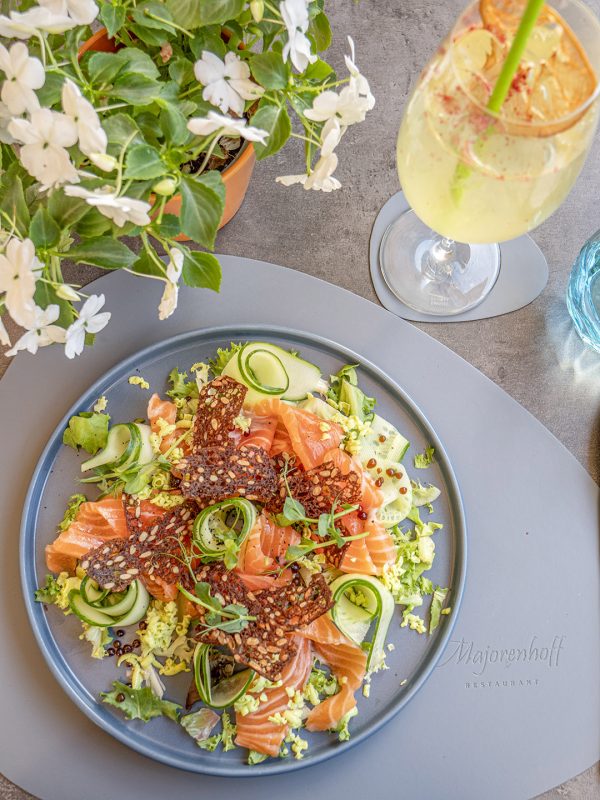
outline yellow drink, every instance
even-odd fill
[[[480,27],[471,29],[441,49],[422,76],[406,110],[398,138],[397,161],[402,188],[410,205],[421,220],[439,234],[460,242],[491,243],[512,239],[536,227],[559,207],[572,187],[584,163],[598,121],[598,103],[594,102],[581,114],[556,125],[548,115],[553,105],[547,100],[557,88],[547,73],[562,33],[558,25],[541,26],[532,40],[529,65],[515,80],[509,101],[504,107],[500,118],[493,117],[485,111],[485,102],[504,55],[505,45],[490,32]],[[573,77],[573,91],[582,87],[581,78]]]

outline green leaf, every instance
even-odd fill
[[[141,3],[135,7],[132,14],[133,18],[138,24],[147,28],[153,28],[159,30],[165,30],[174,33],[174,27],[168,23],[173,21],[172,15],[167,6],[163,3],[156,2],[156,0],[148,0],[148,2]],[[157,17],[161,19],[155,19],[151,17]]]
[[[84,216],[90,209],[89,205],[81,198],[69,197],[65,195],[63,189],[55,189],[49,194],[47,202],[47,208],[49,213],[60,229],[68,229]]]
[[[90,78],[92,82],[100,85],[112,83],[123,67],[123,60],[120,53],[98,52],[94,52],[90,57],[87,65]]]
[[[74,320],[74,313],[72,305],[65,299],[58,297],[54,288],[49,284],[38,280],[34,296],[35,303],[40,307],[44,309],[53,304],[59,306],[59,316],[55,324],[66,329]]]
[[[287,111],[285,107],[281,107],[271,104],[264,104],[254,115],[251,120],[252,125],[268,132],[269,135],[266,141],[266,146],[258,142],[253,143],[258,160],[268,157],[281,149],[290,136],[291,130],[291,122]]]
[[[142,145],[135,145],[128,150],[125,163],[125,171],[124,175],[125,179],[144,180],[157,178],[163,175],[167,171],[158,151],[149,145],[144,144]]]
[[[125,8],[122,6],[116,5],[111,2],[107,2],[102,4],[100,11],[100,16],[104,25],[107,29],[109,38],[113,38],[118,30],[125,24]]]
[[[323,51],[329,48],[332,38],[330,23],[325,13],[321,12],[314,17],[310,22],[309,29],[309,33],[313,36],[318,51]]]
[[[63,518],[57,527],[58,531],[66,531],[76,517],[82,503],[87,501],[86,495],[80,494],[74,494],[69,499],[67,508],[64,513]]]
[[[188,29],[215,24],[221,24],[236,17],[243,11],[245,0],[167,0],[167,6],[172,13],[175,21],[180,25]]]
[[[296,522],[304,520],[306,517],[306,512],[304,506],[298,501],[293,498],[288,496],[285,501],[283,509],[283,516],[291,522]]]
[[[326,538],[329,532],[329,528],[331,521],[331,514],[324,513],[319,516],[318,525],[318,535],[322,538]]]
[[[318,58],[316,61],[308,66],[304,73],[304,78],[311,81],[320,82],[324,81],[327,78],[334,72],[332,67],[326,62]]]
[[[167,390],[166,394],[173,399],[178,398],[191,398],[198,397],[198,386],[195,380],[190,381],[186,380],[188,376],[186,372],[180,372],[177,368],[173,368],[168,376],[168,381],[171,385],[171,389]]]
[[[184,85],[190,83],[194,78],[194,66],[193,62],[183,57],[178,57],[169,61],[168,71],[169,75],[173,81],[180,85]]]
[[[29,229],[29,237],[36,247],[48,248],[54,246],[58,241],[60,237],[60,228],[50,215],[45,207],[39,206],[31,221]]]
[[[183,280],[186,285],[191,287],[212,289],[217,292],[220,290],[221,278],[221,268],[218,259],[210,253],[188,250],[184,254],[184,260],[182,274]]]
[[[155,47],[160,47],[166,40],[166,35],[165,31],[140,25],[136,23],[130,23],[128,27],[129,31],[138,39],[145,44]]]
[[[15,222],[16,227],[19,232],[24,237],[29,227],[30,221],[30,216],[24,193],[22,180],[17,174],[20,165],[12,165],[2,178],[2,198],[0,201],[0,209],[5,212],[8,217]],[[4,219],[1,226],[6,227],[6,222]]]
[[[223,214],[225,202],[225,190],[220,173],[213,170],[198,177],[183,176],[180,186],[182,199],[181,218],[181,228],[185,234],[208,249],[213,249],[218,228]]]
[[[164,279],[166,270],[166,267],[162,269],[158,266],[156,262],[148,253],[145,249],[139,254],[137,259],[131,267],[131,270],[136,274],[151,277],[160,277]],[[160,258],[157,254],[156,258]]]
[[[146,722],[155,717],[165,716],[176,722],[178,721],[178,711],[182,706],[170,701],[159,699],[149,687],[135,689],[118,681],[113,681],[113,691],[108,693],[100,693],[103,702],[120,709],[128,719],[139,719]]]
[[[160,125],[165,137],[171,145],[183,145],[191,135],[187,128],[187,120],[178,106],[174,103],[165,103],[160,115]]]
[[[241,349],[242,345],[241,343],[237,343],[231,342],[229,348],[217,348],[217,354],[215,358],[208,361],[212,373],[216,376],[221,375],[223,370],[232,357]]]
[[[427,468],[433,463],[435,454],[435,450],[432,446],[427,446],[424,453],[415,455],[414,458],[414,465],[416,468],[423,469]]]
[[[108,138],[109,143],[123,146],[128,141],[139,142],[143,141],[137,125],[131,116],[124,113],[118,113],[103,120],[103,126]],[[130,138],[135,135],[133,140]]]
[[[83,412],[70,418],[68,425],[63,434],[63,444],[77,450],[81,447],[92,456],[105,446],[107,441],[110,415],[99,412]]]
[[[203,50],[208,50],[223,59],[228,50],[221,36],[221,26],[209,26],[200,29],[195,32],[195,36],[190,41],[190,48],[192,53],[196,59],[201,58]]]
[[[61,588],[54,576],[47,573],[44,586],[36,590],[34,594],[34,600],[37,602],[49,604],[53,604],[57,596],[59,595]]]
[[[111,224],[110,220],[95,208],[91,208],[76,224],[75,229],[78,234],[85,239],[98,237],[111,228]]]
[[[58,74],[54,72],[46,72],[46,77],[44,85],[36,93],[41,106],[44,107],[50,107],[56,104],[61,98],[63,84],[65,79],[63,74]]]
[[[134,106],[142,106],[148,104],[160,96],[161,84],[155,80],[144,75],[128,73],[127,75],[120,76],[115,82],[112,89],[109,93],[110,95],[121,99]]]
[[[447,588],[438,587],[434,590],[430,610],[430,619],[428,631],[430,635],[438,627],[443,604],[446,598],[448,592]]]
[[[211,596],[210,584],[206,582],[197,582],[194,587],[194,591],[199,600],[206,606],[217,612],[221,611],[224,605],[215,597]]]
[[[117,54],[123,64],[122,78],[126,75],[134,76],[142,76],[153,79],[159,78],[160,72],[149,54],[136,47],[127,47],[119,50]]]
[[[118,269],[131,266],[137,261],[137,255],[122,242],[109,236],[102,236],[87,240],[71,248],[68,252],[68,257],[77,263],[84,263],[108,269]]]
[[[178,216],[171,214],[165,214],[157,228],[162,236],[169,239],[173,239],[181,233],[180,221]]]
[[[282,57],[279,53],[271,51],[254,55],[250,60],[250,65],[253,76],[265,89],[283,89],[287,87],[290,74],[289,66],[283,61]]]

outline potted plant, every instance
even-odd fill
[[[103,296],[85,297],[77,285],[64,283],[61,266],[64,260],[111,269],[121,269],[165,282],[158,317],[167,318],[177,306],[178,282],[219,291],[221,267],[213,254],[216,232],[240,206],[254,163],[279,151],[291,136],[304,140],[305,172],[276,179],[282,184],[326,191],[338,189],[336,147],[348,126],[363,120],[374,103],[368,83],[355,64],[352,40],[346,62],[348,73],[339,79],[318,53],[329,47],[331,35],[322,0],[166,0],[119,0],[98,5],[92,0],[39,0],[38,4],[19,3],[19,10],[0,16],[0,145],[3,166],[0,181],[0,342],[11,346],[1,315],[7,312],[25,331],[7,354],[63,342],[67,357],[78,355],[111,318]],[[139,254],[125,240],[139,236]],[[198,243],[204,250],[191,249],[185,239]]]

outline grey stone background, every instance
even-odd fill
[[[347,34],[354,38],[359,66],[369,79],[378,103],[364,124],[351,128],[338,148],[340,163],[337,174],[344,188],[328,195],[275,185],[275,176],[302,171],[303,158],[296,142],[290,142],[283,152],[257,166],[244,206],[234,220],[219,234],[216,251],[274,262],[315,275],[377,302],[370,280],[368,268],[368,242],[372,223],[380,207],[399,188],[395,165],[395,139],[410,86],[465,3],[461,0],[329,0],[328,4],[335,39],[328,58],[342,72]],[[600,227],[599,191],[600,183],[600,140],[598,136],[581,177],[562,209],[532,234],[550,263],[550,280],[543,294],[528,307],[502,317],[475,322],[419,325],[427,332],[462,356],[502,387],[548,427],[584,465],[596,481],[600,481],[600,407],[600,357],[582,347],[570,323],[564,299],[569,270],[583,243]],[[598,800],[600,796],[600,772],[597,766],[540,797],[544,800]],[[0,797],[6,800],[21,800],[32,797],[0,776]],[[87,283],[102,274],[99,270],[79,268],[77,282]],[[600,13],[600,0],[587,0],[596,13]],[[0,356],[0,375],[9,362]],[[282,302],[293,302],[293,298],[281,297]]]

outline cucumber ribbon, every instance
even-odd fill
[[[238,551],[256,522],[256,510],[251,502],[243,498],[231,498],[205,508],[195,519],[193,529],[193,539],[204,557],[210,559],[221,559],[228,549],[227,542],[232,540],[235,544],[234,550]]]
[[[376,577],[356,573],[339,576],[330,586],[334,603],[330,613],[335,624],[342,633],[368,653],[367,670],[371,672],[379,669],[385,658],[384,648],[387,631],[394,612],[394,599],[390,592]],[[361,593],[365,605],[358,605],[349,598],[351,590]],[[369,630],[374,623],[374,630],[371,640],[366,643],[365,639]]]
[[[246,692],[255,675],[254,669],[248,668],[231,674],[215,682],[212,673],[211,661],[217,656],[222,659],[230,659],[232,669],[234,664],[233,657],[221,653],[211,645],[199,643],[195,650],[193,659],[195,684],[201,700],[209,707],[217,709],[222,709],[231,705]]]

